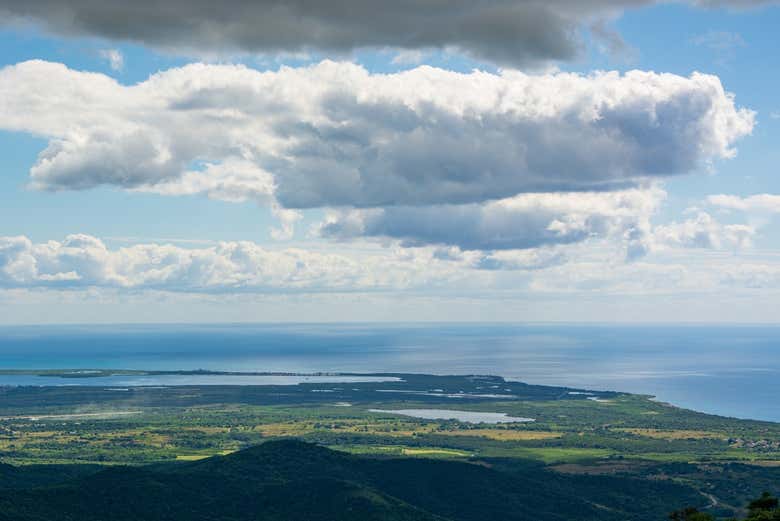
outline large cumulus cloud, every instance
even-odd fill
[[[528,75],[517,72],[461,74],[427,67],[390,75],[371,74],[356,64],[325,62],[310,67],[263,72],[239,66],[196,64],[161,72],[134,86],[125,86],[104,75],[74,71],[60,64],[32,61],[0,69],[0,125],[1,129],[29,132],[50,140],[30,172],[33,186],[48,190],[82,189],[100,185],[174,193],[203,193],[230,200],[275,198],[283,208],[417,206],[480,203],[531,192],[594,191],[631,187],[650,180],[687,173],[714,159],[733,157],[735,141],[753,130],[754,113],[738,107],[716,77],[697,73],[689,77],[638,71],[626,73]]]
[[[159,48],[190,52],[240,51],[270,53],[284,52],[293,53],[313,51],[344,53],[361,48],[393,47],[411,50],[452,48],[480,59],[517,65],[573,58],[581,45],[580,28],[592,25],[603,28],[599,22],[613,17],[624,9],[659,3],[655,0],[339,0],[316,1],[288,0],[223,0],[218,3],[207,0],[171,0],[164,2],[152,0],[67,0],[0,0],[0,19],[8,23],[32,22],[58,34],[97,36],[105,38],[137,42]],[[707,6],[752,6],[770,2],[766,0],[688,0],[691,4]],[[593,32],[597,38],[605,32],[601,29]],[[608,39],[618,38],[613,33]]]

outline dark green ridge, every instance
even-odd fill
[[[692,489],[676,483],[625,478],[559,475],[534,466],[504,471],[473,463],[419,459],[388,459],[353,456],[299,441],[288,440],[270,442],[226,456],[194,462],[147,467],[113,467],[79,477],[67,477],[58,485],[47,484],[33,488],[0,489],[0,521],[37,521],[47,519],[67,521],[129,520],[162,521],[298,521],[342,520],[347,521],[481,521],[487,519],[553,521],[610,521],[663,519],[672,505],[701,504],[704,498]]]

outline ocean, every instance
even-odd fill
[[[187,370],[196,369],[275,372],[405,372],[440,374],[492,374],[532,383],[649,394],[679,406],[725,416],[780,421],[780,326],[694,325],[624,325],[370,324],[353,324],[21,326],[0,328],[0,369],[106,369]],[[198,383],[202,376],[179,378],[180,383]],[[0,385],[13,383],[11,378],[0,375]],[[59,379],[64,384],[80,383],[71,379]],[[143,381],[150,385],[160,382],[153,379]]]

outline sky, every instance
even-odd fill
[[[419,321],[600,322],[777,322],[780,305],[780,105],[779,2],[755,0],[439,0],[291,2],[272,0],[182,1],[0,0],[0,324],[54,323]]]

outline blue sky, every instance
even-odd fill
[[[780,124],[778,36],[780,6],[708,8],[673,2],[628,9],[616,2],[583,14],[562,1],[561,13],[579,32],[575,56],[503,63],[507,54],[495,46],[476,57],[469,44],[480,35],[458,34],[447,48],[398,49],[390,45],[369,45],[338,51],[314,45],[304,55],[256,49],[174,48],[153,39],[113,37],[97,30],[57,26],[61,22],[33,12],[0,28],[0,67],[38,60],[115,79],[123,86],[144,85],[157,72],[167,81],[192,62],[211,64],[189,81],[223,81],[239,63],[254,71],[314,68],[311,75],[280,75],[273,80],[284,89],[312,88],[331,76],[316,64],[326,59],[357,64],[365,70],[367,90],[354,93],[358,106],[371,89],[385,89],[388,96],[412,107],[416,82],[444,90],[479,112],[483,91],[465,85],[475,78],[446,76],[445,72],[485,71],[491,85],[503,77],[507,90],[526,80],[530,88],[550,77],[570,111],[582,110],[581,89],[570,93],[566,73],[579,74],[594,101],[622,90],[640,92],[644,81],[658,81],[655,98],[635,102],[620,94],[613,112],[573,130],[564,119],[548,122],[587,140],[600,120],[619,134],[612,148],[670,143],[670,159],[656,162],[657,150],[608,174],[571,144],[558,149],[535,137],[548,131],[536,121],[515,121],[511,113],[481,114],[481,138],[455,105],[439,107],[464,125],[452,150],[408,149],[416,133],[396,137],[391,112],[378,112],[353,132],[369,134],[355,158],[360,169],[391,168],[376,178],[361,178],[359,190],[343,182],[340,161],[299,166],[316,152],[268,151],[268,140],[289,138],[287,134],[252,135],[254,127],[233,128],[228,117],[210,132],[236,133],[238,141],[203,161],[193,152],[188,166],[199,179],[212,175],[207,164],[225,167],[214,175],[233,175],[231,168],[249,168],[237,186],[195,189],[182,170],[133,173],[135,157],[92,163],[89,157],[66,171],[47,169],[34,187],[32,171],[46,148],[59,140],[102,139],[100,113],[75,130],[62,109],[79,111],[74,95],[54,104],[59,82],[74,81],[87,101],[104,87],[91,76],[71,77],[47,66],[0,72],[0,116],[0,222],[0,322],[124,322],[388,320],[637,321],[775,321],[772,306],[780,305],[780,183],[777,176]],[[701,96],[719,96],[688,80],[695,71],[715,77],[729,94],[707,102],[726,104],[712,122],[695,107]],[[174,147],[210,146],[205,128],[161,128]],[[532,146],[531,152],[561,158],[536,160],[556,182],[539,182],[510,150]],[[643,127],[631,118],[646,110],[670,110],[668,121],[691,121],[690,128]],[[658,80],[593,81],[595,71],[636,71],[667,75]],[[428,124],[422,104],[413,110],[428,143],[440,143],[450,127]],[[391,158],[392,167],[371,163],[384,139],[398,139],[391,144],[414,157]],[[460,192],[443,176],[430,182],[428,169],[446,164],[440,175],[472,183]],[[620,46],[612,51],[590,27],[598,22]],[[122,114],[107,114],[127,126],[156,124]],[[681,101],[663,109],[672,85],[682,85]],[[290,123],[309,118],[297,108],[299,100],[290,97]],[[109,93],[120,105],[135,95],[127,89]],[[339,122],[348,127],[364,116],[356,111]],[[95,143],[80,143],[74,154],[91,154]],[[430,81],[420,66],[433,66],[442,73]],[[413,71],[397,88],[393,79],[400,71]],[[503,74],[514,69],[529,75],[524,81]],[[322,136],[315,147],[342,146]],[[247,189],[248,179],[274,187]],[[710,135],[727,136],[713,149]],[[244,110],[228,101],[223,110]],[[483,164],[488,174],[471,177]],[[321,180],[333,170],[334,184]],[[164,124],[179,125],[174,114]],[[262,122],[263,111],[250,115]]]

